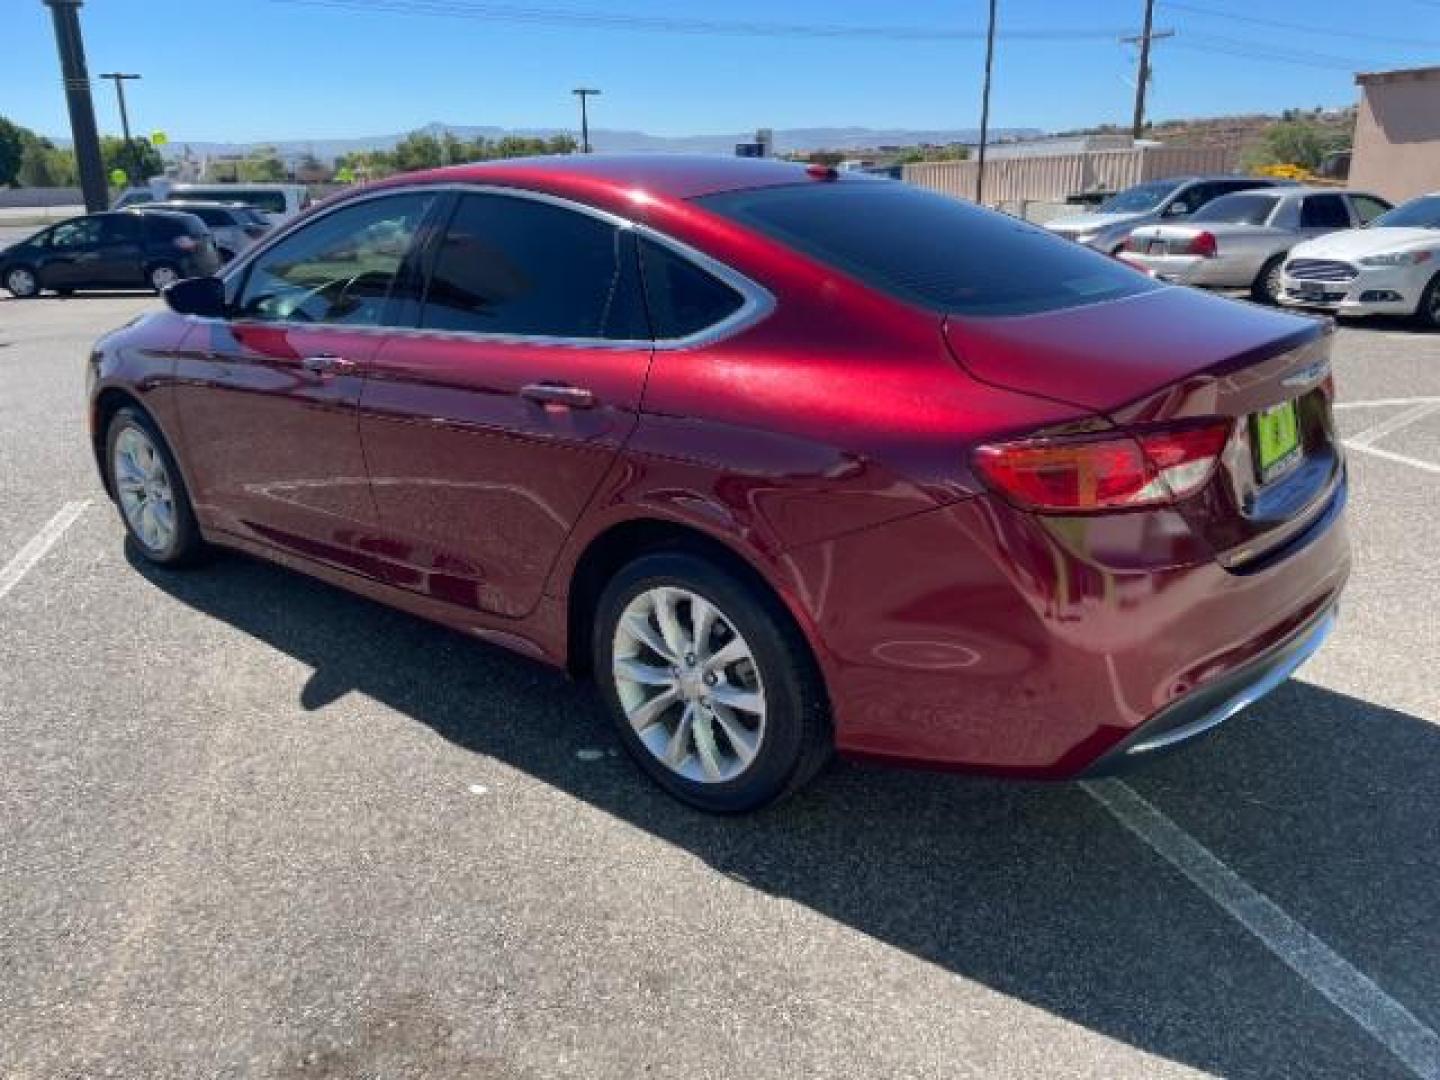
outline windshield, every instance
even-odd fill
[[[858,179],[851,181],[789,185],[729,192],[696,199],[697,204],[749,227],[898,298],[938,312],[971,315],[1018,315],[1057,310],[1133,295],[1160,287],[1128,266],[1017,219],[960,200],[884,180]]]
[[[1238,193],[1223,196],[1212,201],[1190,216],[1189,221],[1196,223],[1229,223],[1263,226],[1281,200],[1277,196],[1246,193]]]
[[[1440,229],[1440,194],[1420,197],[1393,209],[1373,219],[1366,227],[1370,228],[1391,227],[1411,227]]]
[[[1119,193],[1099,206],[1096,213],[1142,212],[1154,209],[1179,187],[1176,181],[1153,181],[1134,186]]]

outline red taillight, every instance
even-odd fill
[[[1201,231],[1192,238],[1187,247],[1187,253],[1207,257],[1215,257],[1218,249],[1215,236],[1207,231]]]
[[[181,234],[173,239],[174,246],[182,251],[189,252],[196,250],[199,245],[195,238],[188,235]]]
[[[1200,491],[1212,474],[1233,427],[1231,420],[1217,420],[1178,427],[1145,429],[1130,434],[1030,440],[982,446],[975,451],[974,462],[984,479],[1011,502],[1028,509],[1050,512],[1087,512],[1164,505]]]

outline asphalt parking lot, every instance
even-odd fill
[[[127,558],[118,521],[97,483],[84,434],[83,357],[95,335],[158,303],[140,295],[0,302],[0,994],[0,1077],[960,1077],[1440,1077],[1440,560],[1440,337],[1385,323],[1341,330],[1334,352],[1353,481],[1350,521],[1357,563],[1338,631],[1296,679],[1202,744],[1118,782],[1044,787],[838,764],[792,802],[754,817],[719,821],[686,810],[659,793],[623,758],[588,696],[549,670],[268,565],[228,556],[195,573],[158,573]]]

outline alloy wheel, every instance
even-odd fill
[[[163,553],[175,543],[177,522],[174,488],[163,458],[150,437],[138,427],[128,426],[116,437],[114,445],[113,475],[122,512],[131,528],[144,546],[152,552]]]
[[[747,770],[759,752],[765,733],[766,707],[765,692],[752,650],[733,622],[718,606],[691,590],[660,585],[638,594],[625,608],[614,630],[612,655],[615,688],[628,721],[643,746],[669,770],[690,781],[713,784],[735,780]]]
[[[9,272],[6,276],[6,289],[16,297],[27,298],[33,296],[38,292],[38,282],[33,272],[23,267],[17,267]]]

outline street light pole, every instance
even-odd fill
[[[138,74],[114,72],[103,73],[98,77],[113,81],[117,96],[126,155],[130,158],[132,170],[131,180],[132,184],[140,183],[142,179],[139,174],[143,166],[132,142],[123,85],[126,80],[137,80],[142,77]]]
[[[594,88],[581,87],[575,89],[571,92],[579,97],[581,107],[582,153],[587,154],[591,153],[588,131],[588,117],[587,100],[589,96],[600,96],[601,90]]]
[[[108,193],[103,168],[78,15],[82,0],[43,0],[51,10],[70,119],[73,144],[84,201],[88,212],[104,211],[108,203]]]

